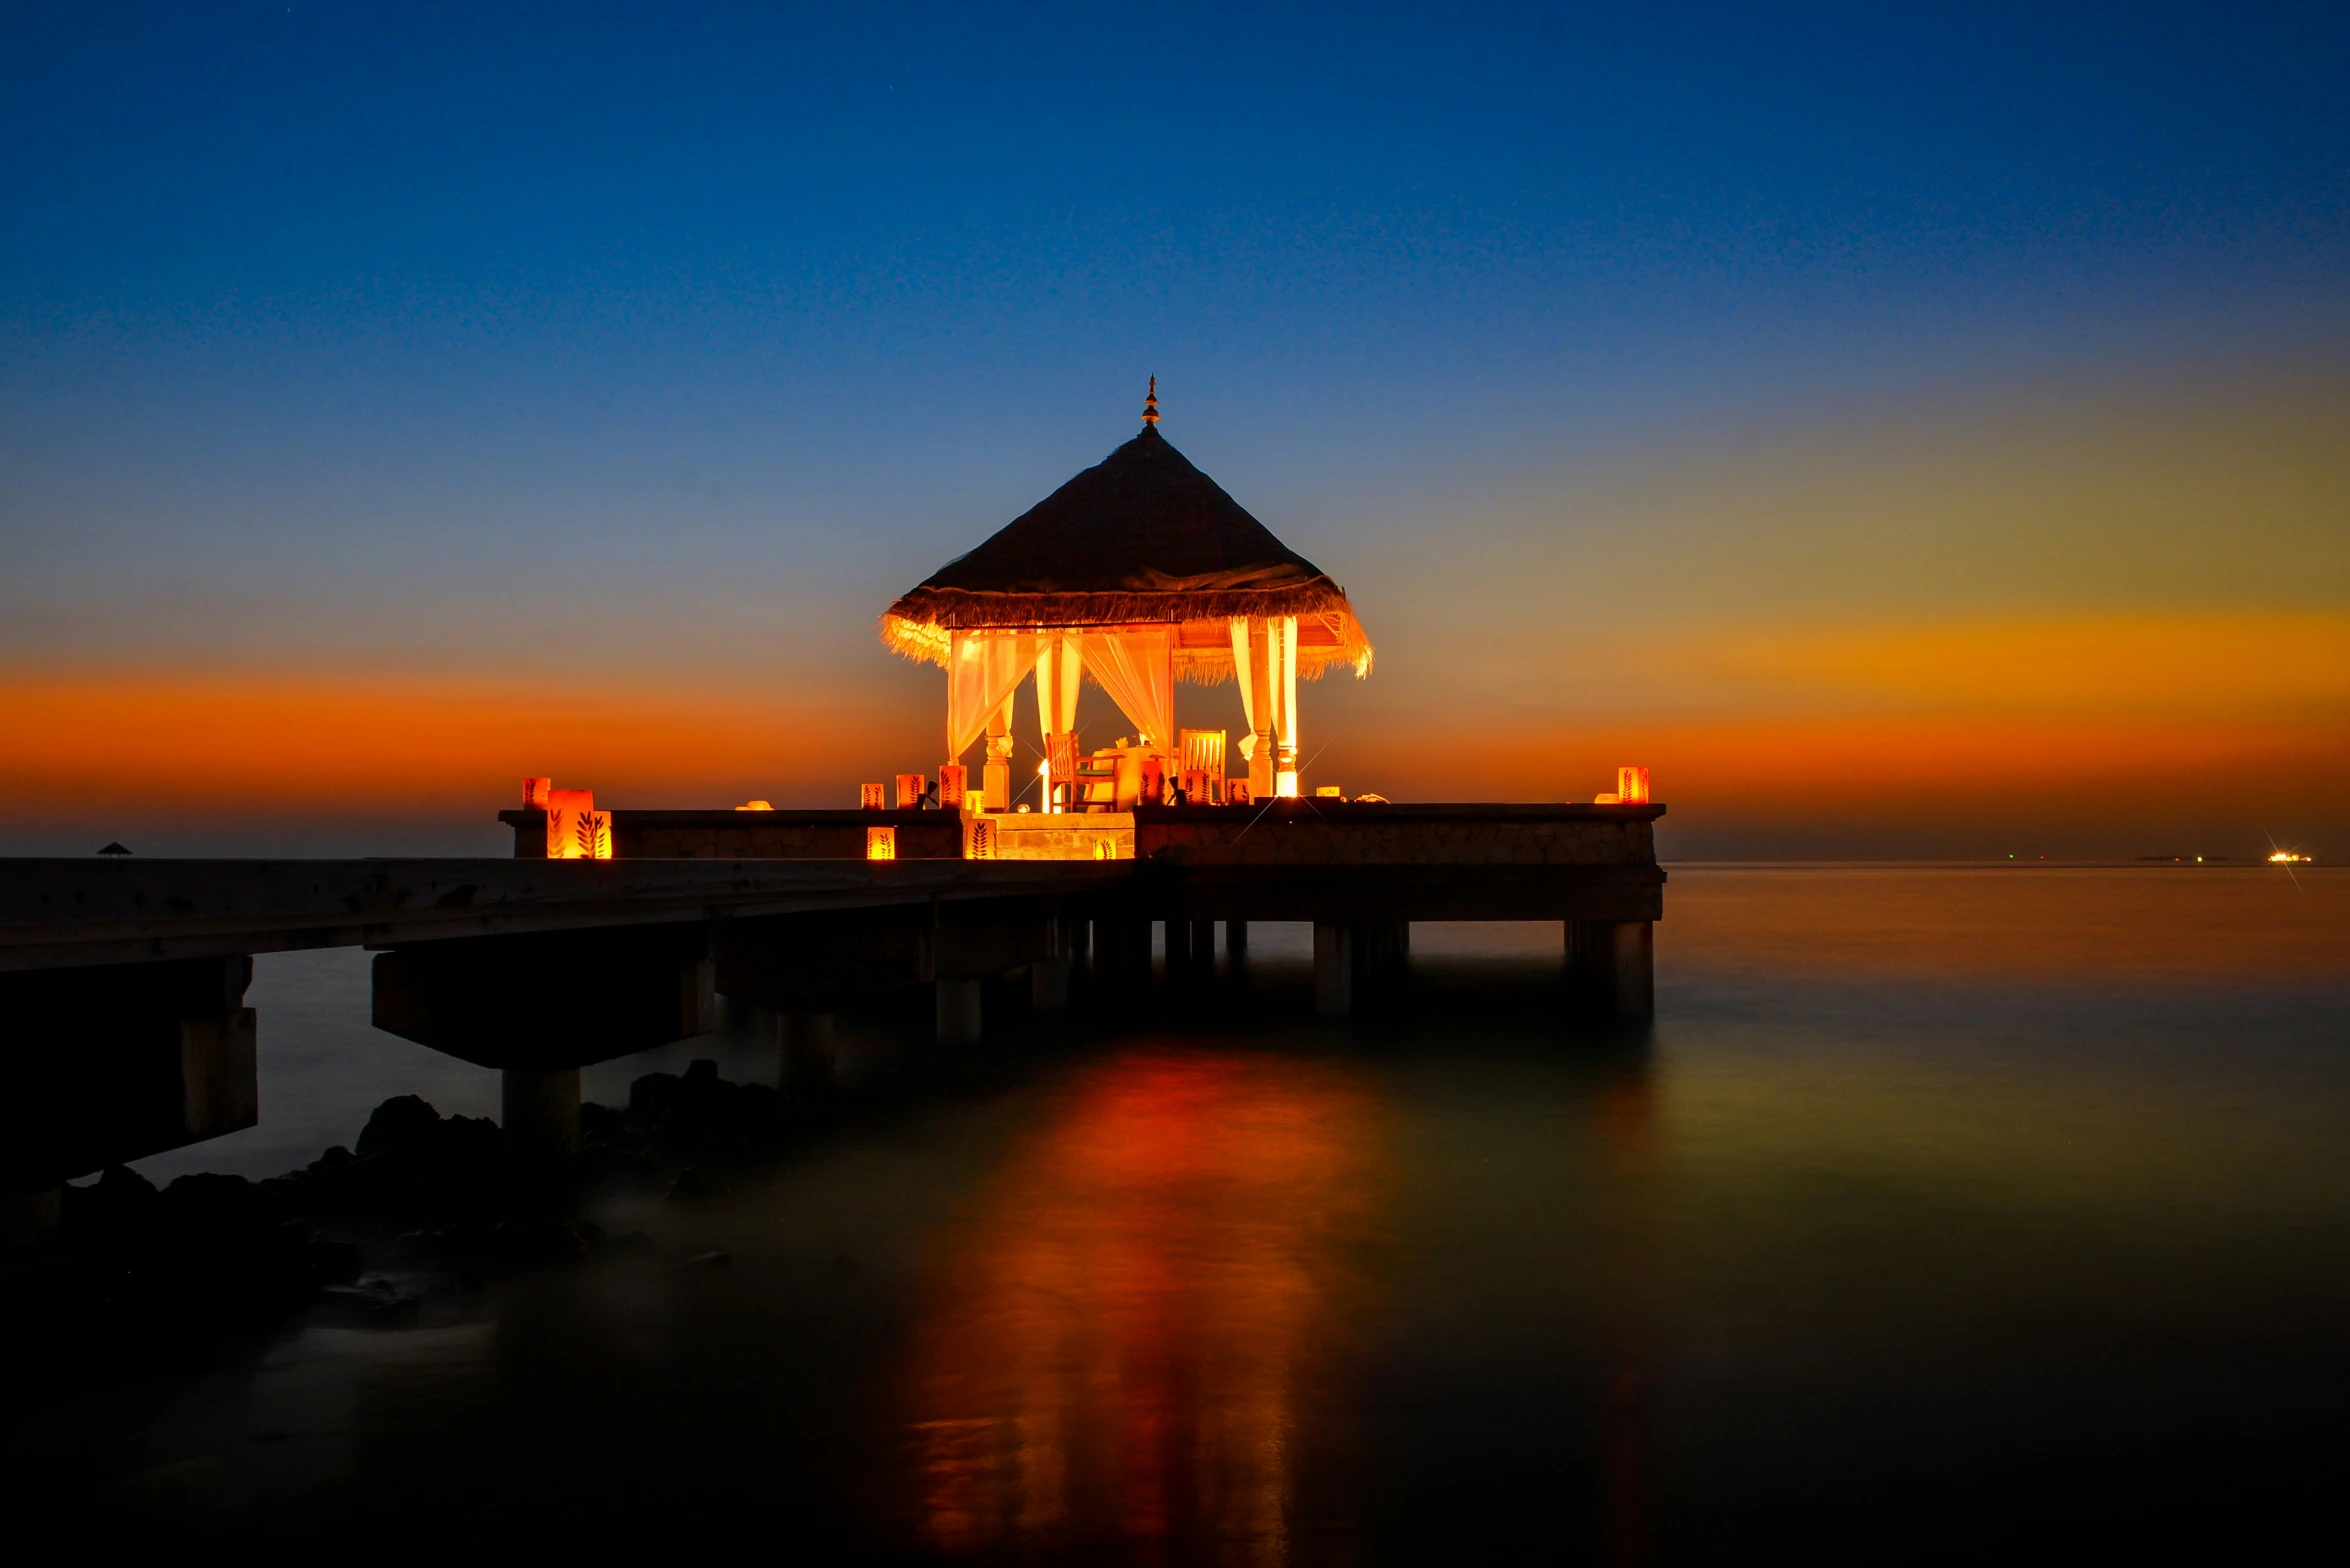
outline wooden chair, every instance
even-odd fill
[[[1071,809],[1115,810],[1117,791],[1117,751],[1095,753],[1075,758],[1074,780],[1077,798]]]
[[[1223,730],[1206,730],[1184,729],[1179,732],[1181,759],[1180,772],[1201,771],[1219,779],[1224,775],[1227,731]]]

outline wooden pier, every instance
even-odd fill
[[[1125,988],[1149,982],[1154,924],[1163,925],[1170,981],[1212,963],[1218,925],[1231,954],[1244,954],[1251,921],[1313,923],[1317,1011],[1342,1018],[1406,964],[1414,920],[1558,921],[1577,1004],[1598,1015],[1637,1022],[1653,1010],[1651,925],[1664,914],[1652,833],[1662,805],[1396,805],[1320,799],[1241,807],[1140,807],[1125,815],[1131,859],[967,859],[961,814],[935,811],[612,812],[615,859],[547,861],[543,813],[508,812],[518,851],[510,860],[0,859],[0,1191],[11,1192],[12,1230],[40,1229],[40,1203],[63,1179],[255,1124],[256,1015],[242,1004],[254,954],[344,945],[372,949],[376,1026],[505,1074],[508,1126],[556,1155],[577,1143],[578,1068],[714,1030],[720,996],[772,1008],[780,1017],[779,1072],[812,1071],[837,1011],[919,985],[933,988],[941,1041],[977,1041],[983,981],[1023,973],[1040,1009],[1066,1006],[1076,965]],[[893,827],[899,859],[866,860],[867,829]],[[1100,824],[1100,816],[1069,816],[1026,824]]]

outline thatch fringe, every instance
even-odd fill
[[[921,621],[902,613],[903,599],[880,619],[879,634],[886,647],[906,658],[945,667],[950,659],[952,630],[991,627],[1024,630],[1102,630],[1116,626],[1161,623],[1164,617],[1134,617],[1119,621],[983,621],[974,626],[952,627],[933,621]],[[1342,596],[1338,608],[1299,616],[1317,622],[1331,634],[1331,641],[1302,641],[1298,651],[1299,675],[1305,679],[1317,679],[1333,665],[1350,665],[1359,679],[1369,675],[1375,652]],[[1198,685],[1217,685],[1233,679],[1236,673],[1229,645],[1185,645],[1179,640],[1172,657],[1177,678]],[[1188,616],[1180,619],[1228,621],[1233,614],[1270,615],[1300,612],[1251,608],[1214,616]]]
[[[1340,612],[1353,618],[1344,591],[1326,577],[1318,577],[1287,586],[1100,592],[998,592],[924,586],[907,593],[891,606],[888,614],[957,631],[993,627],[1073,627],[1223,619],[1243,615],[1265,617]]]

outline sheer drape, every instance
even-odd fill
[[[1046,737],[1075,729],[1075,716],[1084,661],[1076,634],[1049,633],[1040,635],[1035,666],[1040,729]]]
[[[990,631],[952,633],[949,671],[948,760],[958,759],[987,729],[990,717],[1005,707],[1035,663],[1038,638],[1035,633]]]
[[[1243,760],[1253,760],[1255,749],[1255,734],[1257,727],[1251,653],[1250,622],[1246,616],[1230,618],[1230,634],[1235,671],[1248,730],[1240,740],[1237,748]]]
[[[1084,665],[1124,713],[1138,726],[1144,746],[1166,747],[1173,743],[1173,628],[1149,628],[1083,634],[1080,640]]]

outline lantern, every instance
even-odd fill
[[[884,786],[877,782],[865,783],[860,786],[860,803],[863,810],[882,810],[885,806]]]
[[[607,860],[613,858],[611,812],[595,810],[591,790],[561,790],[549,788],[546,798],[547,825],[546,857],[550,859],[584,859]]]
[[[1644,766],[1620,766],[1618,772],[1617,802],[1629,805],[1644,805],[1650,803],[1650,782],[1649,769]]]
[[[996,823],[985,815],[969,817],[966,839],[966,858],[981,860],[997,858]]]
[[[523,782],[523,810],[543,810],[547,808],[548,796],[552,781],[550,777],[528,777]]]
[[[878,826],[867,829],[866,859],[871,860],[894,860],[896,856],[895,828],[891,826]]]
[[[896,775],[896,800],[899,810],[916,809],[921,806],[927,787],[926,775],[919,773]]]
[[[939,795],[941,808],[960,810],[965,803],[967,784],[967,766],[959,763],[949,763],[942,766],[939,773]]]

